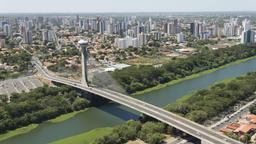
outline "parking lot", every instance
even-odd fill
[[[14,93],[28,92],[32,89],[34,89],[38,87],[42,87],[43,85],[43,83],[38,79],[33,76],[29,76],[31,77],[24,77],[16,79],[12,79],[4,81],[0,81],[0,95],[2,95],[2,94],[10,96],[13,92]]]

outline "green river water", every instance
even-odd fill
[[[114,126],[122,123],[130,119],[136,119],[141,114],[137,112],[128,108],[115,103],[111,103],[100,107],[95,107],[91,108],[87,111],[81,113],[70,119],[63,122],[57,123],[52,123],[46,122],[42,124],[37,128],[28,133],[11,138],[4,141],[0,142],[2,144],[43,144],[52,142],[57,140],[87,132],[97,128]],[[229,66],[209,74],[204,75],[197,78],[181,82],[172,86],[137,97],[135,97],[139,99],[158,106],[163,107],[170,103],[174,102],[181,97],[192,92],[193,91],[201,89],[206,88],[211,85],[218,81],[228,78],[237,77],[243,75],[247,73],[256,71],[256,59],[252,59],[242,63]]]

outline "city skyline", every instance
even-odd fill
[[[0,6],[0,13],[55,13],[53,12],[60,13],[71,12],[80,13],[84,12],[85,13],[118,12],[202,12],[209,11],[207,12],[216,11],[256,11],[254,5],[256,5],[256,1],[252,0],[195,0],[191,1],[183,0],[157,0],[159,1],[151,0],[131,0],[127,1],[113,0],[97,0],[91,1],[87,0],[81,1],[83,0],[77,0],[61,2],[61,6],[59,1],[54,1],[46,0],[42,1],[34,0],[25,0],[21,1],[17,0],[0,0],[1,5]]]

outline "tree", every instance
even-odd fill
[[[148,140],[145,142],[148,142],[150,144],[160,144],[161,141],[163,141],[161,140],[165,138],[165,136],[159,133],[155,133],[153,134],[149,134],[148,136]]]
[[[208,115],[205,111],[197,110],[195,111],[193,111],[187,114],[186,117],[191,120],[196,122],[201,123],[205,120],[206,120]]]
[[[142,127],[139,133],[139,138],[143,140],[148,141],[149,137],[150,134],[157,133],[164,133],[166,129],[165,130],[165,125],[163,123],[157,122],[146,122]]]
[[[251,139],[251,135],[247,134],[245,134],[242,139],[242,140],[245,144],[249,144]]]
[[[0,101],[4,103],[7,103],[9,99],[7,95],[0,95]]]
[[[76,110],[80,110],[85,108],[89,106],[89,102],[85,99],[81,98],[76,98],[76,99],[72,105],[73,109]]]
[[[241,59],[256,55],[255,45],[250,46],[242,45],[237,45],[231,47],[227,49],[219,49],[214,51],[210,50],[203,50],[194,55],[191,56],[185,59],[176,59],[165,64],[160,68],[154,68],[154,66],[132,66],[121,70],[117,70],[111,73],[114,78],[125,88],[128,93],[132,93],[146,89],[154,86],[160,84],[168,82],[176,79],[181,78],[206,70],[218,67],[239,59]],[[155,53],[155,49],[151,50],[148,48],[142,47],[141,52],[140,50],[141,55],[146,54],[146,52],[150,52]],[[230,84],[229,88],[232,89],[237,88],[235,84]],[[211,41],[199,41],[199,43],[216,43]],[[122,51],[123,58],[126,55],[124,51]]]
[[[26,126],[33,123],[40,123],[47,120],[54,118],[62,114],[68,113],[77,110],[83,109],[89,106],[89,101],[83,98],[77,97],[76,94],[72,88],[65,86],[56,88],[54,87],[49,87],[45,86],[30,91],[29,93],[12,94],[10,103],[5,103],[1,102],[0,109],[0,133],[3,133],[9,130],[13,130],[20,127]]]
[[[256,116],[256,106],[252,106],[254,107],[250,107],[250,113],[255,114]]]

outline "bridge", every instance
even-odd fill
[[[46,79],[50,81],[66,85],[97,95],[115,102],[128,107],[145,114],[160,121],[178,129],[190,135],[199,139],[205,144],[242,144],[242,143],[232,139],[213,130],[196,123],[188,120],[182,117],[175,114],[153,105],[139,100],[123,94],[109,90],[90,87],[87,86],[80,82],[52,75],[47,69],[42,66],[39,60],[35,59],[34,58],[32,62],[40,74]]]

